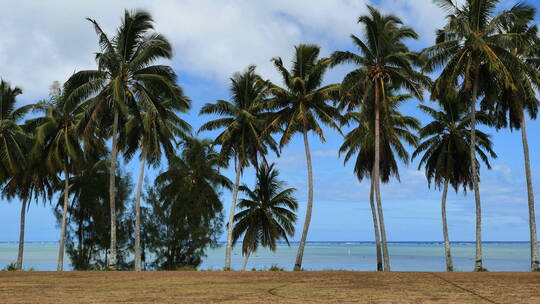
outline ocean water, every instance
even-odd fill
[[[307,270],[352,270],[371,271],[376,270],[376,258],[374,244],[369,242],[311,242],[306,245],[303,263],[303,268]],[[441,242],[397,242],[389,244],[392,271],[445,271],[444,250]],[[525,242],[493,242],[484,244],[483,250],[484,256],[484,267],[491,271],[529,271],[529,244]],[[293,244],[289,247],[285,244],[280,244],[275,252],[263,249],[251,255],[247,268],[266,269],[275,264],[287,270],[291,270],[295,260],[297,244]],[[58,251],[58,243],[25,243],[23,269],[33,268],[37,270],[55,270]],[[475,248],[474,243],[466,242],[452,243],[452,252],[455,271],[469,271],[473,270]],[[199,269],[219,270],[223,267],[225,252],[224,246],[207,250],[207,255]],[[16,260],[18,243],[0,243],[0,268]],[[233,269],[240,269],[243,261],[239,248],[233,249],[232,263]],[[66,269],[71,269],[68,257],[64,264]]]

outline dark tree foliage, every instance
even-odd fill
[[[142,210],[142,246],[151,256],[143,256],[144,264],[151,268],[161,270],[175,270],[182,267],[196,267],[200,265],[205,254],[206,249],[217,245],[217,238],[223,230],[223,219],[222,204],[219,190],[224,187],[230,188],[230,181],[218,171],[218,154],[212,149],[210,141],[193,139],[188,139],[182,154],[170,160],[168,169],[156,178],[155,185],[148,188],[146,198],[146,202],[149,207]]]
[[[243,236],[242,243],[242,254],[247,255],[256,252],[259,246],[267,247],[272,251],[276,251],[277,247],[277,241],[283,239],[289,246],[289,238],[294,236],[297,217],[295,212],[298,208],[298,203],[295,197],[296,188],[285,188],[286,182],[279,179],[279,171],[272,164],[268,165],[263,164],[257,169],[256,176],[256,183],[252,191],[247,185],[241,185],[240,190],[245,194],[245,198],[240,200],[238,207],[241,211],[235,215],[235,224],[233,232],[234,244]]]
[[[88,159],[79,174],[70,178],[70,190],[71,196],[70,209],[66,233],[66,250],[74,270],[88,270],[107,269],[107,255],[110,239],[110,220],[108,190],[109,162],[100,157]],[[117,232],[118,260],[117,269],[131,269],[132,262],[128,262],[128,258],[130,249],[128,241],[130,237],[132,228],[130,225],[128,213],[133,185],[129,174],[125,174],[118,167],[116,175],[116,188]],[[62,221],[62,191],[54,211],[58,225]]]

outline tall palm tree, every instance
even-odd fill
[[[383,14],[373,7],[368,5],[369,15],[360,16],[358,21],[363,27],[364,41],[355,35],[351,35],[352,40],[359,50],[359,54],[347,51],[336,51],[332,56],[333,65],[344,63],[351,63],[359,67],[347,74],[342,84],[345,92],[356,89],[364,92],[363,97],[355,102],[359,104],[372,103],[374,118],[374,149],[373,172],[374,186],[381,232],[384,268],[386,272],[390,270],[390,266],[380,192],[380,160],[381,140],[380,136],[381,120],[381,109],[387,101],[387,88],[391,86],[396,89],[403,89],[419,99],[423,98],[422,87],[429,85],[429,79],[413,69],[413,64],[418,60],[418,54],[410,51],[402,40],[409,39],[417,39],[419,35],[411,28],[403,25],[402,21],[397,16]]]
[[[63,205],[57,271],[63,271],[64,249],[67,217],[69,201],[69,175],[74,173],[77,166],[77,162],[82,158],[83,151],[80,139],[79,126],[79,120],[76,114],[78,103],[73,101],[68,104],[59,83],[55,82],[51,87],[50,100],[39,103],[35,106],[44,112],[44,116],[29,120],[27,123],[31,128],[35,128],[35,141],[33,149],[33,154],[38,155],[42,153],[45,160],[45,165],[51,174],[63,173],[64,177]]]
[[[14,176],[26,171],[27,167],[26,159],[31,141],[28,135],[22,126],[18,124],[26,114],[30,110],[31,106],[24,106],[16,109],[16,97],[22,93],[21,89],[17,87],[11,87],[9,83],[0,79],[0,144],[2,148],[0,148],[0,184],[4,185],[3,197],[12,198],[17,195],[22,199],[18,256],[16,264],[16,269],[21,269],[22,265],[24,245],[24,232],[25,216],[27,207],[27,197],[16,192],[19,189],[14,185],[10,186],[8,191],[8,185],[13,180]]]
[[[419,163],[418,169],[425,168],[425,172],[429,185],[433,184],[439,189],[443,186],[441,208],[446,267],[447,271],[453,271],[453,267],[446,215],[446,200],[449,184],[457,192],[459,187],[463,187],[463,191],[472,188],[472,168],[468,154],[468,146],[471,140],[471,131],[470,127],[471,121],[467,105],[458,99],[459,98],[440,100],[440,111],[422,104],[418,107],[434,120],[425,126],[418,132],[423,141],[412,154],[413,158],[423,153]],[[475,152],[488,168],[490,168],[489,157],[496,158],[489,135],[477,130]],[[482,113],[477,113],[480,121],[488,118]],[[479,161],[475,158],[476,167],[479,167]]]
[[[388,99],[381,112],[381,154],[379,158],[380,176],[382,182],[387,183],[393,175],[399,180],[399,173],[396,156],[407,164],[409,160],[409,155],[403,143],[405,141],[408,145],[416,146],[418,138],[411,132],[420,128],[420,122],[413,117],[405,116],[398,111],[399,105],[410,97],[410,95],[394,95],[391,89],[387,94]],[[360,182],[365,177],[369,177],[371,181],[370,190],[370,203],[374,228],[377,259],[377,271],[383,270],[382,252],[380,240],[380,233],[376,207],[374,201],[374,186],[375,182],[373,176],[374,146],[374,135],[373,110],[368,102],[361,107],[362,112],[350,112],[345,116],[358,125],[347,134],[338,153],[345,153],[344,163],[348,162],[356,153],[354,172]]]
[[[175,102],[183,102],[184,97],[180,89],[176,84],[176,75],[170,66],[154,64],[158,60],[172,58],[172,47],[168,40],[163,36],[153,31],[153,21],[149,13],[142,11],[131,12],[126,10],[122,22],[115,35],[110,39],[95,20],[87,19],[92,23],[99,38],[100,51],[96,55],[98,69],[81,71],[74,74],[67,82],[65,88],[68,100],[88,99],[81,105],[83,133],[84,137],[88,139],[94,132],[112,137],[111,160],[109,184],[109,192],[111,219],[111,242],[109,266],[114,269],[117,261],[115,201],[115,174],[118,152],[118,131],[123,128],[131,113],[136,113],[136,104],[148,105],[157,98],[156,94],[164,95]]]
[[[120,141],[120,146],[126,146],[125,159],[128,160],[140,149],[140,156],[141,164],[137,187],[135,202],[135,240],[134,244],[135,258],[134,267],[136,271],[141,271],[141,248],[140,244],[141,218],[140,203],[146,163],[152,166],[157,167],[160,163],[164,152],[168,159],[174,155],[175,148],[174,145],[178,138],[186,138],[191,131],[191,126],[186,122],[177,116],[177,112],[186,112],[190,106],[190,101],[186,96],[180,103],[178,100],[166,99],[152,99],[146,104],[139,105],[139,111],[138,115],[132,115],[126,125],[125,135]]]
[[[267,130],[281,129],[282,135],[280,141],[280,147],[284,147],[296,132],[303,135],[307,166],[308,184],[308,194],[306,215],[294,267],[294,270],[301,270],[304,249],[310,224],[313,205],[313,180],[311,156],[308,138],[308,132],[312,130],[324,143],[325,139],[321,123],[339,130],[336,119],[341,119],[338,109],[327,103],[334,98],[339,91],[339,85],[333,84],[322,86],[324,76],[330,65],[330,58],[319,58],[320,46],[305,44],[296,45],[291,68],[288,71],[280,57],[271,59],[281,76],[285,87],[271,84],[270,92],[273,96],[268,106],[275,111],[274,116]]]
[[[289,245],[288,237],[294,236],[295,230],[295,224],[297,217],[295,213],[298,207],[297,199],[294,196],[295,188],[285,188],[285,182],[278,179],[279,171],[274,168],[274,164],[269,165],[263,164],[257,168],[255,188],[252,191],[247,185],[242,185],[239,190],[246,194],[246,198],[240,200],[238,208],[242,210],[235,215],[235,225],[233,231],[233,243],[236,243],[243,235],[242,246],[242,252],[245,257],[242,270],[245,271],[249,257],[253,253],[258,249],[259,245],[263,247],[267,247],[272,251],[276,251],[276,242],[282,238]]]
[[[265,108],[265,100],[268,94],[268,85],[255,72],[255,66],[249,66],[244,73],[235,73],[231,79],[231,101],[218,100],[213,104],[206,104],[200,109],[200,114],[216,114],[222,117],[208,122],[201,126],[199,131],[225,129],[215,138],[215,143],[221,146],[220,154],[222,159],[234,158],[236,176],[233,188],[233,195],[227,227],[227,239],[225,263],[224,270],[231,270],[231,256],[233,224],[240,179],[243,170],[251,163],[257,166],[258,162],[258,156],[264,156],[271,149],[277,153],[277,145],[271,136],[263,136],[268,117],[268,113]]]
[[[78,103],[74,102],[69,104],[65,102],[63,91],[58,82],[55,82],[51,87],[50,100],[36,104],[34,107],[44,112],[44,116],[27,121],[27,125],[31,128],[35,130],[35,140],[32,153],[36,156],[43,152],[44,164],[50,171],[52,175],[62,171],[64,177],[63,208],[61,225],[60,242],[57,269],[60,272],[63,268],[63,263],[65,236],[68,208],[70,192],[69,175],[77,172],[78,163],[83,154],[83,150],[80,141],[76,111]]]
[[[476,170],[475,156],[476,138],[476,106],[478,98],[482,96],[487,100],[494,98],[495,90],[501,87],[496,84],[501,82],[504,88],[515,90],[517,85],[515,75],[519,75],[519,70],[524,66],[506,46],[522,34],[508,31],[501,31],[507,23],[525,24],[534,18],[535,11],[532,7],[522,3],[518,3],[511,8],[497,14],[496,11],[499,0],[469,0],[460,6],[451,0],[435,0],[436,3],[448,13],[446,25],[437,32],[436,44],[424,50],[424,71],[429,72],[443,68],[432,89],[432,99],[446,99],[457,87],[470,97],[469,102],[471,114],[471,138],[469,150],[470,161],[472,168],[472,182],[475,195],[476,223],[476,250],[474,271],[483,271],[482,254],[481,221],[481,203]]]
[[[520,37],[511,42],[508,47],[511,51],[523,64],[518,74],[513,74],[513,77],[517,79],[516,84],[516,90],[508,89],[503,86],[499,91],[500,95],[492,104],[483,104],[482,107],[489,110],[495,118],[495,125],[497,129],[509,127],[511,130],[516,129],[521,129],[526,181],[527,186],[530,232],[531,266],[531,271],[540,271],[540,264],[538,254],[538,241],[536,229],[535,210],[534,204],[535,204],[528,143],[526,124],[526,111],[530,119],[536,119],[540,102],[536,97],[536,88],[540,87],[540,40],[537,25],[521,24],[512,23],[507,26],[506,31],[520,33]]]

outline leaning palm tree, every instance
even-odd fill
[[[233,188],[233,195],[227,227],[227,239],[225,263],[224,270],[231,270],[231,257],[233,224],[240,179],[244,168],[248,167],[250,162],[257,167],[259,157],[267,154],[269,148],[277,153],[277,145],[271,136],[262,136],[265,128],[268,114],[265,108],[265,100],[268,94],[268,85],[255,72],[255,66],[249,66],[244,73],[235,73],[231,79],[231,101],[219,100],[212,104],[206,104],[200,109],[200,114],[216,114],[222,117],[208,122],[201,126],[199,131],[225,129],[215,138],[215,143],[221,146],[220,156],[222,160],[232,157],[234,158],[236,176]]]
[[[136,271],[141,271],[141,248],[140,244],[141,218],[140,202],[146,164],[156,167],[160,164],[163,154],[169,159],[174,155],[176,139],[186,138],[191,132],[191,126],[177,115],[177,112],[186,112],[190,106],[190,101],[186,96],[181,102],[170,99],[151,99],[148,104],[143,104],[139,105],[139,111],[138,115],[132,115],[126,126],[125,134],[120,141],[120,146],[125,148],[125,159],[128,160],[140,149],[140,169],[135,200],[135,235],[134,250],[135,258],[134,267]]]
[[[511,53],[523,63],[518,75],[517,73],[512,76],[517,79],[516,84],[516,90],[509,89],[502,86],[502,90],[498,90],[500,96],[490,104],[483,104],[482,107],[488,109],[495,118],[495,126],[497,129],[509,127],[510,130],[517,129],[521,129],[521,134],[524,158],[525,171],[528,199],[530,233],[531,265],[531,271],[540,271],[540,264],[538,254],[538,241],[536,229],[536,225],[534,205],[534,196],[526,125],[527,115],[532,119],[536,119],[540,102],[536,96],[536,88],[540,87],[540,39],[538,36],[538,29],[536,25],[522,24],[514,24],[507,25],[506,32],[513,32],[522,34],[507,47],[513,52]]]
[[[239,188],[247,197],[240,200],[238,206],[241,211],[235,215],[235,225],[233,231],[233,245],[243,236],[242,243],[242,253],[245,259],[241,270],[245,271],[249,257],[253,253],[258,249],[259,245],[263,247],[267,247],[272,251],[276,250],[276,244],[278,240],[283,239],[289,245],[288,237],[293,237],[295,230],[294,224],[297,218],[295,212],[299,206],[294,196],[295,188],[290,188],[284,189],[286,183],[278,179],[279,171],[272,165],[262,164],[257,169],[255,186],[252,191],[247,185],[243,185]]]
[[[51,174],[56,174],[61,171],[64,175],[63,208],[61,226],[59,250],[57,266],[57,271],[63,271],[64,249],[67,217],[69,201],[69,176],[74,173],[78,163],[83,154],[78,125],[79,121],[78,117],[75,113],[79,104],[76,102],[67,103],[65,97],[59,83],[55,82],[51,87],[50,100],[36,104],[35,106],[44,112],[44,116],[29,120],[26,124],[35,129],[35,140],[33,150],[34,155],[43,154],[45,161],[45,165]]]
[[[411,146],[416,146],[418,138],[411,132],[420,128],[420,122],[413,117],[405,116],[398,111],[399,105],[408,99],[411,95],[393,95],[392,90],[388,90],[388,100],[384,105],[381,122],[381,154],[379,158],[380,178],[383,183],[388,183],[393,175],[399,181],[399,172],[397,159],[401,159],[405,163],[409,163],[409,155],[403,143],[404,142]],[[354,172],[360,182],[367,176],[371,181],[370,190],[370,203],[374,228],[378,271],[383,270],[382,252],[380,240],[380,233],[376,207],[374,201],[374,183],[373,172],[374,150],[374,136],[373,109],[367,103],[362,106],[362,112],[350,112],[345,116],[358,125],[347,134],[338,153],[345,153],[344,163],[348,162],[356,153]],[[353,93],[352,98],[357,97]]]
[[[359,17],[358,22],[363,25],[364,40],[352,35],[352,40],[359,50],[359,54],[346,51],[335,52],[332,56],[333,65],[344,63],[351,63],[359,67],[347,74],[342,84],[344,93],[350,90],[359,90],[364,93],[363,97],[354,102],[359,104],[370,103],[374,113],[374,146],[373,173],[374,186],[381,232],[384,268],[386,272],[390,270],[390,266],[380,192],[381,118],[381,109],[387,101],[387,90],[389,86],[399,90],[404,89],[420,100],[423,96],[422,87],[429,85],[429,79],[413,69],[413,64],[418,60],[418,55],[410,51],[403,41],[408,38],[417,39],[419,35],[411,28],[403,25],[402,21],[397,16],[381,14],[375,7],[367,6],[370,14]]]
[[[419,163],[418,169],[424,167],[428,185],[434,184],[437,189],[443,187],[441,204],[442,224],[444,243],[446,266],[447,271],[453,271],[453,267],[446,215],[446,201],[449,184],[457,191],[462,186],[465,193],[467,188],[472,189],[472,168],[468,154],[468,146],[471,140],[470,117],[467,105],[457,98],[440,100],[440,111],[424,105],[418,106],[422,111],[431,117],[433,121],[429,123],[420,130],[419,134],[423,140],[412,154],[413,159],[423,153]],[[475,152],[488,168],[490,168],[489,157],[496,157],[489,135],[477,130]],[[483,113],[477,113],[480,122],[487,118]],[[479,161],[475,158],[475,163],[479,168]]]
[[[471,138],[469,150],[470,163],[472,167],[472,182],[475,195],[476,223],[476,250],[474,271],[479,271],[483,270],[481,227],[481,203],[476,170],[475,156],[476,138],[476,104],[479,97],[483,96],[486,102],[498,95],[496,91],[502,87],[511,90],[515,90],[517,86],[516,77],[523,65],[507,46],[513,40],[522,35],[521,33],[500,30],[510,23],[525,24],[534,18],[535,11],[532,7],[522,3],[518,3],[511,8],[496,14],[497,5],[501,0],[469,0],[460,6],[451,0],[435,0],[436,3],[448,13],[446,25],[437,32],[436,44],[424,50],[424,71],[429,72],[443,68],[432,89],[432,99],[445,99],[458,87],[463,93],[468,95],[471,115]]]
[[[149,13],[143,11],[125,12],[121,25],[118,29],[116,35],[110,39],[95,20],[88,19],[93,25],[98,36],[101,50],[96,55],[98,69],[81,71],[74,74],[66,83],[65,88],[68,101],[86,99],[80,108],[82,117],[81,123],[84,139],[90,138],[95,132],[102,136],[112,137],[111,159],[109,189],[111,221],[110,227],[111,231],[109,267],[115,269],[117,260],[116,235],[115,192],[115,181],[118,150],[118,132],[123,128],[131,113],[136,113],[136,104],[148,105],[160,95],[177,102],[183,102],[184,97],[176,82],[176,75],[170,66],[153,64],[158,60],[172,58],[172,47],[168,40],[163,36],[153,31],[153,21]]]
[[[323,143],[325,139],[321,123],[340,130],[336,121],[341,119],[339,111],[327,102],[335,98],[339,90],[339,85],[333,84],[322,86],[324,76],[330,65],[330,58],[319,58],[320,46],[301,44],[296,46],[291,68],[288,71],[280,57],[271,59],[282,77],[284,88],[271,83],[270,92],[273,96],[269,103],[269,107],[275,111],[267,129],[266,134],[272,130],[281,129],[280,147],[284,147],[291,139],[295,133],[301,133],[303,137],[307,164],[308,186],[308,193],[306,215],[295,262],[294,270],[300,270],[301,268],[305,245],[310,224],[313,205],[313,179],[311,155],[308,138],[308,132],[313,131]]]

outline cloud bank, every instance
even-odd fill
[[[222,1],[216,0],[108,1],[104,0],[86,1],[56,0],[52,1],[31,0],[27,1],[8,1],[1,4],[5,13],[0,20],[0,76],[23,88],[25,93],[23,100],[27,103],[46,96],[50,83],[55,80],[65,81],[73,71],[95,67],[92,54],[97,51],[97,42],[92,26],[83,19],[89,17],[96,19],[108,33],[112,34],[119,23],[124,9],[142,8],[149,11],[155,18],[157,30],[167,36],[175,47],[175,56],[171,63],[181,76],[187,74],[209,79],[223,86],[231,74],[251,64],[257,64],[261,73],[271,79],[276,79],[276,74],[268,59],[277,56],[288,58],[295,43],[315,43],[321,45],[326,56],[337,47],[344,48],[350,47],[349,34],[359,32],[357,17],[366,12],[366,4],[374,4],[366,0],[289,1],[283,0],[263,0],[259,1],[237,0]],[[436,27],[442,24],[443,13],[428,0],[384,0],[377,4],[383,11],[395,13],[422,35],[422,44],[431,41]]]

